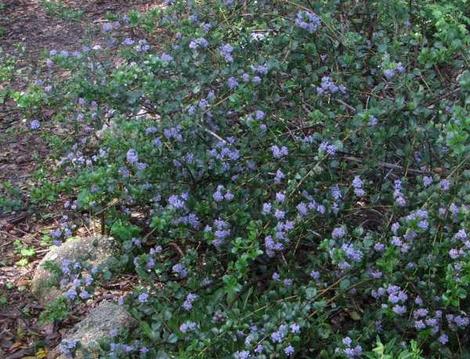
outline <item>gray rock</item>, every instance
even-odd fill
[[[71,340],[78,341],[77,349],[74,358],[83,359],[92,359],[100,357],[99,342],[110,337],[111,330],[119,332],[125,329],[135,328],[136,322],[123,307],[108,301],[102,301],[97,307],[93,308],[83,320],[75,325],[69,333],[63,337],[62,341],[69,341]],[[57,359],[64,359],[67,357],[62,354]]]
[[[86,261],[92,265],[99,266],[103,266],[110,263],[116,248],[115,240],[111,237],[99,236],[82,238],[80,237],[72,237],[60,246],[51,248],[47,255],[42,259],[36,270],[31,283],[31,291],[38,299],[41,304],[45,304],[53,300],[63,294],[57,284],[53,282],[53,274],[44,268],[44,264],[50,260],[60,266],[61,261],[65,259],[73,261]]]

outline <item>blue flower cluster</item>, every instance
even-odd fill
[[[295,22],[296,26],[309,32],[309,33],[313,33],[317,31],[321,24],[321,21],[319,17],[314,13],[310,11],[306,11],[302,10],[297,13]]]

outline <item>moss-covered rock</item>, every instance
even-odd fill
[[[77,341],[77,348],[74,354],[74,358],[83,359],[92,359],[100,357],[100,353],[99,342],[109,337],[111,331],[115,331],[119,332],[122,330],[131,328],[135,326],[136,322],[124,308],[124,307],[108,301],[102,301],[99,305],[92,309],[84,319],[75,325],[71,331],[63,337],[63,342]],[[62,354],[57,359],[65,359],[66,355]]]
[[[52,262],[58,265],[64,260],[69,260],[74,262],[79,261],[86,261],[95,266],[103,266],[109,264],[115,252],[116,246],[114,239],[112,237],[100,236],[94,236],[85,238],[77,237],[72,237],[60,246],[52,247],[48,254],[43,258],[37,268],[31,283],[31,289],[33,293],[38,299],[40,303],[45,304],[58,297],[62,292],[58,284],[54,279],[54,275],[48,270],[44,268],[46,262]]]

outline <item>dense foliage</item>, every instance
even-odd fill
[[[470,128],[468,108],[470,91],[468,18],[464,12],[467,1],[299,1],[225,1],[172,1],[145,14],[133,12],[123,19],[112,19],[101,28],[109,43],[108,48],[91,45],[76,53],[54,50],[46,55],[47,72],[27,92],[15,94],[17,102],[29,114],[31,130],[43,135],[54,149],[69,145],[56,170],[60,182],[44,180],[31,196],[39,205],[65,195],[68,216],[52,234],[57,244],[74,233],[69,219],[84,215],[101,220],[103,229],[120,241],[122,253],[112,271],[137,272],[140,283],[121,301],[141,324],[136,331],[116,334],[111,343],[103,343],[103,357],[248,358],[342,358],[346,357],[397,358],[470,356],[470,271],[469,204],[470,196],[468,158]],[[84,274],[83,267],[65,263],[57,274],[71,288],[61,306],[90,298],[95,268]],[[39,117],[43,106],[55,109],[54,124]],[[79,343],[66,343],[63,349],[70,354]],[[51,134],[46,131],[59,123],[62,131]]]

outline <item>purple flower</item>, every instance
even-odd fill
[[[301,333],[300,332],[300,325],[299,325],[296,323],[292,323],[290,326],[291,332],[295,334]]]
[[[445,334],[443,334],[439,336],[438,340],[442,345],[446,345],[448,343],[448,339],[449,340],[447,335]]]
[[[163,53],[160,57],[161,60],[165,62],[169,62],[173,61],[173,57],[170,55],[166,53]]]
[[[146,40],[144,38],[143,40],[139,40],[137,45],[135,47],[136,51],[142,53],[144,53],[150,50],[150,46]]]
[[[77,291],[73,288],[69,289],[65,294],[66,298],[70,300],[74,300],[77,296]]]
[[[375,279],[379,279],[382,278],[383,274],[381,271],[371,270],[369,273],[371,278]]]
[[[234,50],[232,46],[228,44],[223,44],[219,49],[220,54],[224,57],[225,61],[230,63],[233,62],[233,58],[232,54],[233,50]]]
[[[365,191],[363,189],[363,182],[360,177],[361,176],[355,176],[352,182],[352,185],[354,188],[355,195],[358,197],[361,197],[365,195]]]
[[[338,85],[328,76],[323,76],[321,80],[321,82],[319,86],[317,86],[316,91],[318,95],[333,95],[338,93],[343,94],[347,93],[346,92],[346,88],[342,85]]]
[[[196,330],[198,326],[197,323],[191,321],[187,321],[182,324],[181,324],[179,328],[182,333],[185,333]]]
[[[259,76],[254,76],[252,79],[252,83],[256,85],[260,84],[262,80],[261,79]]]
[[[362,347],[358,345],[354,348],[345,348],[343,351],[343,352],[348,358],[352,358],[359,357],[362,355]]]
[[[394,313],[396,313],[398,315],[402,315],[406,313],[406,306],[402,305],[394,305],[392,309]]]
[[[252,32],[250,35],[250,38],[254,41],[260,41],[264,40],[267,36],[267,33]]]
[[[214,234],[216,241],[214,241],[216,246],[217,247],[221,245],[224,241],[230,234],[230,224],[227,222],[221,219],[216,219],[215,221],[214,219],[213,227],[217,230],[215,230]],[[209,226],[210,230],[212,230],[211,226],[210,228]]]
[[[260,110],[256,110],[255,112],[255,116],[256,120],[263,120],[265,117],[265,112],[264,112]]]
[[[352,343],[352,339],[350,337],[346,337],[342,339],[342,343],[347,347],[350,347]]]
[[[450,181],[446,179],[442,179],[444,180],[441,180],[439,184],[440,184],[440,188],[444,191],[448,191],[450,188]]]
[[[216,202],[220,202],[223,201],[224,197],[222,193],[218,190],[217,191],[213,193],[213,198]]]
[[[258,345],[257,346],[254,350],[256,354],[257,352],[258,354],[263,352],[264,348],[264,346],[260,344]]]
[[[273,252],[276,251],[280,251],[284,250],[284,246],[281,242],[277,241],[275,241],[271,236],[267,236],[266,238],[265,236],[265,242],[266,252],[269,257],[273,257],[275,253]],[[280,232],[277,232],[275,236],[277,240],[286,240],[284,233]]]
[[[310,277],[311,275],[312,279],[317,280],[319,280],[320,276],[320,273],[317,271],[312,271],[310,274]]]
[[[346,234],[346,232],[344,228],[342,227],[337,227],[333,229],[332,234],[332,238],[335,239],[339,239],[343,238]]]
[[[250,353],[247,351],[238,351],[234,353],[234,358],[237,359],[246,359],[250,358]]]
[[[168,200],[168,204],[170,208],[177,209],[181,209],[185,208],[185,204],[187,199],[182,195],[171,195]]]
[[[270,214],[272,209],[272,204],[270,203],[263,203],[262,214],[265,215]]]
[[[420,229],[427,230],[429,226],[429,224],[427,220],[422,220],[418,222],[418,226]]]
[[[467,326],[468,326],[469,322],[469,318],[464,316],[458,315],[454,317],[454,322],[458,327],[463,328]]]
[[[280,146],[274,145],[270,147],[274,158],[279,159],[283,157],[288,155],[288,150],[286,146],[278,147]]]
[[[302,10],[297,13],[295,24],[296,26],[309,32],[309,33],[313,33],[319,28],[321,24],[321,20],[320,19],[315,13],[308,11],[304,11]]]
[[[303,201],[296,206],[296,208],[300,216],[305,217],[303,216],[307,216],[308,212],[308,208],[306,204]]]
[[[319,147],[320,152],[325,153],[331,156],[333,156],[335,155],[337,151],[337,147],[334,145],[326,141],[325,141],[321,143]]]
[[[369,126],[375,127],[378,123],[378,119],[374,116],[370,116],[369,121]]]
[[[280,184],[281,182],[285,177],[284,173],[279,169],[278,169],[275,176],[274,181],[276,184]]]
[[[85,290],[82,290],[79,295],[81,299],[85,300],[90,298],[91,296],[89,292]]]
[[[287,325],[281,325],[278,329],[278,330],[272,333],[271,336],[271,340],[275,343],[281,343],[286,335],[288,330],[288,329]]]
[[[173,273],[178,274],[178,275],[180,278],[184,278],[187,277],[188,273],[186,268],[183,264],[179,263],[176,263],[172,268]]]
[[[352,244],[343,244],[341,248],[344,251],[347,258],[355,262],[359,262],[362,260],[363,254],[362,252],[354,248]]]
[[[229,77],[227,81],[227,86],[232,90],[239,86],[238,82],[235,77]]]
[[[422,181],[423,181],[423,185],[426,187],[430,186],[432,184],[433,180],[433,178],[429,176],[423,176]]]
[[[395,69],[387,69],[385,70],[384,71],[384,75],[387,80],[388,80],[392,79],[395,75],[396,73]]]
[[[285,200],[285,193],[283,192],[280,192],[276,193],[276,201],[280,203],[283,203]]]
[[[77,278],[75,278],[74,280],[73,278],[72,285],[75,289],[76,288],[80,286],[81,284],[81,280]]]
[[[65,339],[60,343],[59,348],[62,354],[63,354],[67,357],[71,357],[73,354],[76,348],[77,348],[78,340],[70,339]]]
[[[290,345],[288,345],[285,349],[284,347],[284,352],[287,356],[291,356],[293,355],[295,351],[293,347]]]
[[[421,320],[416,320],[414,323],[415,328],[418,330],[422,330],[426,328],[426,324]]]
[[[278,220],[280,220],[284,218],[285,216],[285,212],[281,210],[277,209],[276,208],[274,215]]]
[[[131,46],[135,44],[135,41],[133,39],[129,38],[125,38],[123,42],[123,45],[127,46]]]
[[[198,297],[198,295],[197,294],[189,293],[188,294],[182,306],[186,311],[190,311],[192,309],[193,303]]]
[[[35,119],[31,121],[30,126],[30,127],[32,130],[36,130],[40,128],[41,126],[40,122],[38,121],[40,120]]]
[[[468,237],[466,232],[465,229],[461,229],[455,234],[454,238],[461,241],[466,241]]]
[[[131,164],[133,164],[137,163],[139,158],[138,157],[137,151],[133,149],[129,149],[126,155],[127,162]]]
[[[395,75],[404,73],[405,72],[405,68],[401,62],[399,62],[391,68],[384,70],[384,75],[387,80],[391,80]]]
[[[147,302],[149,297],[148,293],[145,292],[141,293],[138,297],[138,301],[141,303],[145,303]]]
[[[394,189],[393,196],[397,205],[400,207],[404,207],[406,204],[406,200],[402,192],[402,185],[401,180],[398,179],[394,181]]]
[[[155,266],[155,261],[154,259],[150,257],[150,259],[149,257],[146,264],[146,268],[149,269],[153,269]]]
[[[266,75],[268,72],[268,66],[264,65],[252,65],[251,68],[253,72],[259,75]]]
[[[413,313],[413,317],[416,319],[422,317],[426,317],[428,314],[428,310],[424,308],[417,308]]]
[[[131,241],[132,245],[136,246],[137,247],[141,247],[141,245],[142,243],[140,239],[136,238],[132,238]]]
[[[174,139],[179,142],[183,142],[183,137],[181,133],[181,129],[180,125],[175,127],[167,128],[163,130],[163,132],[164,136],[168,139]],[[207,100],[203,99],[199,102],[199,108],[204,108],[208,106]]]
[[[213,27],[214,26],[210,23],[204,23],[203,22],[202,27],[205,33],[206,31],[206,33],[209,32]]]
[[[209,104],[208,100],[204,98],[199,101],[198,106],[199,108],[204,110],[205,109],[207,108]]]
[[[423,299],[422,301],[421,297],[417,296],[415,299],[415,304],[419,305],[423,305]]]
[[[201,48],[207,48],[209,44],[207,40],[206,39],[201,37],[201,38],[194,39],[190,42],[189,47],[191,49],[195,50]]]
[[[145,134],[148,135],[156,133],[159,130],[154,126],[152,126],[145,129]]]
[[[94,281],[93,277],[89,276],[87,276],[84,278],[84,282],[86,286],[90,286],[93,282]]]
[[[161,246],[157,246],[155,247],[150,249],[150,255],[154,255],[158,254],[162,252],[162,248]]]
[[[459,258],[461,254],[461,252],[457,249],[453,248],[449,250],[449,254],[450,258],[455,259]]]
[[[113,26],[112,23],[107,22],[102,25],[102,31],[105,32],[109,32],[113,30]]]

